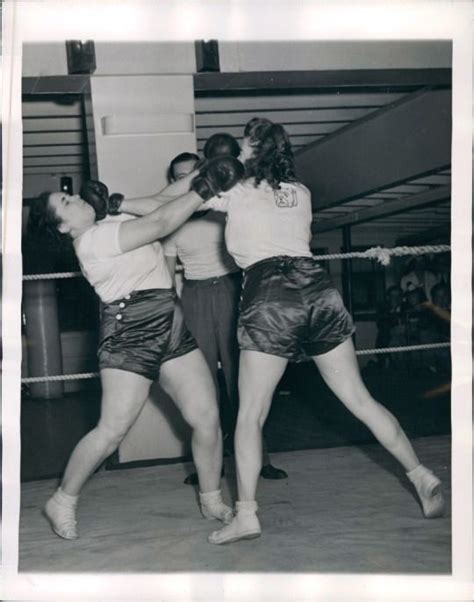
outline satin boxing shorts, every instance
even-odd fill
[[[183,355],[197,348],[197,344],[187,329],[173,289],[149,289],[136,291],[109,304],[102,304],[101,311],[100,340],[98,351],[99,365],[100,369],[113,368],[132,372],[153,380],[158,378],[161,364],[172,359]]]
[[[292,361],[302,361],[316,355],[324,354],[336,347],[352,335],[355,330],[352,319],[345,307],[340,294],[334,287],[326,271],[310,257],[299,257],[280,256],[260,261],[252,265],[244,271],[238,330],[239,347],[243,350],[254,350],[286,358]]]

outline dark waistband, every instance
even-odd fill
[[[301,264],[306,263],[310,263],[314,266],[317,262],[311,257],[303,256],[292,256],[283,255],[279,256],[275,256],[261,260],[252,264],[244,270],[244,273],[247,274],[252,270],[258,267],[265,265],[271,265],[288,266]]]
[[[135,290],[125,296],[108,303],[103,303],[104,306],[113,306],[122,303],[130,302],[132,301],[147,300],[159,297],[165,297],[167,296],[174,297],[175,293],[174,289],[170,288],[156,288],[152,289]]]
[[[241,275],[241,271],[237,271],[228,273],[221,276],[204,279],[191,279],[183,278],[183,284],[187,286],[194,287],[200,287],[211,286],[217,284],[222,281],[228,279],[236,280],[240,279]]]

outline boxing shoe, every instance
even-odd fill
[[[428,469],[421,464],[413,470],[407,473],[407,476],[414,486],[421,501],[423,513],[426,519],[437,518],[444,514],[445,507],[445,503],[441,487],[441,481]]]
[[[258,509],[258,504],[254,501],[236,501],[236,514],[230,523],[221,529],[210,534],[208,538],[209,543],[219,545],[231,543],[240,540],[258,538],[261,534],[261,528],[256,513]]]
[[[69,540],[77,539],[79,536],[77,530],[77,523],[75,515],[78,497],[68,495],[59,488],[47,502],[42,512],[49,522],[53,531],[61,538]]]

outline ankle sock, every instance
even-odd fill
[[[77,524],[75,516],[75,512],[79,496],[71,496],[65,492],[59,487],[53,495],[47,502],[44,508],[44,514],[49,521],[54,532],[59,536],[65,539],[76,539],[78,535],[76,526]]]
[[[227,505],[223,502],[221,490],[217,490],[215,491],[207,492],[203,493],[199,492],[199,496],[201,508],[201,511],[204,517],[208,519],[216,519],[220,520],[226,524],[228,524],[232,521],[233,513],[232,508]]]
[[[443,494],[441,488],[441,481],[428,469],[424,466],[420,464],[414,469],[406,473],[408,478],[414,485],[420,499],[422,505],[423,513],[426,518],[436,518],[440,516],[444,513],[444,508],[445,504]]]

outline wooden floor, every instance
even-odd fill
[[[20,572],[150,572],[187,571],[264,572],[437,573],[451,573],[450,436],[436,436],[416,439],[414,445],[422,460],[441,477],[448,503],[447,516],[437,520],[425,520],[401,469],[378,445],[339,447],[278,453],[273,455],[274,463],[286,469],[290,475],[287,481],[260,481],[259,498],[263,534],[260,539],[243,541],[227,546],[212,546],[206,542],[207,533],[219,527],[219,523],[202,519],[198,510],[195,490],[181,483],[190,466],[180,464],[99,472],[88,484],[81,499],[78,514],[81,538],[73,542],[64,541],[53,534],[41,514],[41,507],[56,486],[56,480],[27,482],[22,485],[20,540]],[[234,473],[231,459],[226,459],[228,467],[223,484],[226,499],[235,496]]]

